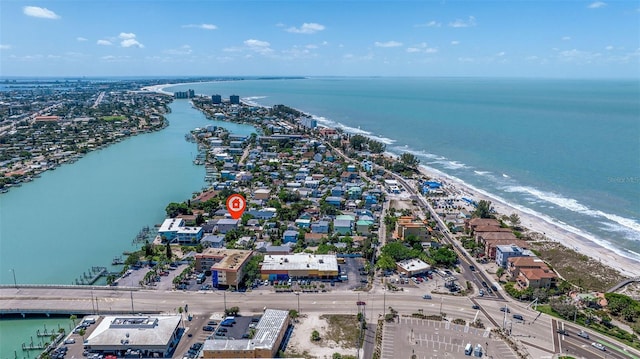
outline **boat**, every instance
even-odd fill
[[[120,265],[124,264],[124,261],[121,256],[116,256],[112,261],[112,265]]]

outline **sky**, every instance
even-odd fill
[[[362,76],[471,76],[569,78],[640,78],[640,1],[579,1],[575,0],[495,1],[329,1],[291,0],[287,1],[121,0],[70,0],[60,1],[2,0],[0,7],[0,76]]]

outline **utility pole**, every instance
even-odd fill
[[[133,291],[130,291],[131,305],[131,312],[133,316],[134,313],[134,308],[133,295]]]
[[[226,291],[227,290],[223,291],[224,301],[224,307],[225,313],[227,309],[226,298]]]
[[[94,303],[93,290],[91,290],[91,297],[92,309],[92,313],[95,314],[95,307]]]
[[[18,289],[16,278],[15,269],[10,269],[10,271],[11,271],[13,275],[14,285],[15,288]]]

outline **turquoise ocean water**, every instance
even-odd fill
[[[192,88],[199,94],[239,95],[245,100],[264,105],[285,104],[316,116],[320,123],[367,135],[385,142],[389,151],[398,154],[406,150],[418,156],[422,164],[457,178],[477,188],[580,234],[621,254],[640,261],[640,82],[633,80],[482,79],[476,78],[312,78],[295,80],[252,80],[178,85],[165,90],[176,91]]]

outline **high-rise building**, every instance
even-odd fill
[[[220,104],[222,103],[222,99],[221,95],[217,94],[216,95],[212,95],[212,103],[215,104]]]
[[[237,95],[231,95],[230,98],[230,103],[233,104],[240,104],[240,97]]]

